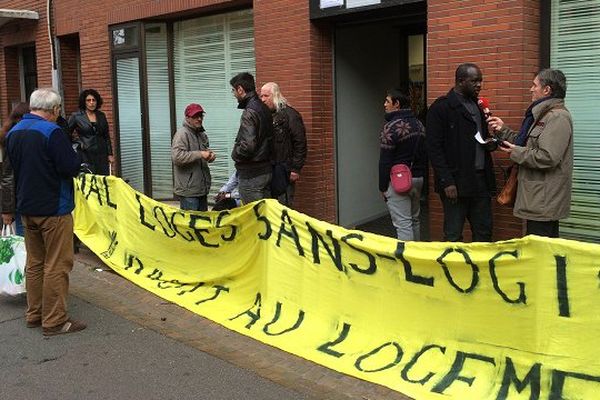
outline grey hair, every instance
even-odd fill
[[[268,82],[263,85],[263,89],[265,87],[271,90],[273,97],[273,102],[277,111],[279,111],[283,108],[288,105],[287,99],[282,95],[280,88],[278,84],[274,82]]]
[[[52,88],[38,88],[31,94],[29,102],[29,106],[32,111],[37,111],[41,110],[46,111],[52,111],[56,107],[61,105],[62,99],[58,92]]]
[[[551,97],[555,98],[564,99],[566,95],[567,85],[566,77],[562,71],[555,69],[548,68],[540,71],[537,75],[537,77],[542,87],[549,86],[552,92]]]

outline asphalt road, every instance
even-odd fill
[[[293,400],[310,398],[267,380],[247,370],[240,368],[133,323],[74,297],[69,298],[70,316],[89,322],[88,328],[80,333],[44,338],[40,328],[26,329],[24,320],[25,298],[21,296],[15,298],[0,296],[0,400],[92,400],[96,399],[143,400],[189,399],[232,400]]]

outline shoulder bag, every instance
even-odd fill
[[[396,193],[400,194],[404,194],[410,191],[412,187],[412,173],[411,171],[415,156],[418,145],[421,138],[419,134],[413,151],[412,160],[410,166],[403,164],[399,164],[393,165],[390,171],[390,179],[392,187]]]
[[[499,204],[511,207],[514,205],[516,197],[517,189],[517,184],[518,164],[514,164],[509,167],[505,184],[501,191],[497,197],[497,201]]]

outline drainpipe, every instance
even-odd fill
[[[60,60],[59,47],[58,42],[53,33],[53,11],[52,13],[53,1],[51,0],[47,0],[47,23],[48,37],[50,45],[51,68],[52,80],[52,87],[56,90],[62,95],[62,85],[60,73]]]

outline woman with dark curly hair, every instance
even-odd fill
[[[102,98],[98,92],[94,89],[85,89],[80,93],[79,100],[79,110],[71,115],[68,122],[68,132],[74,141],[79,144],[79,151],[83,163],[87,164],[91,172],[96,174],[109,175],[109,163],[112,164],[114,160],[109,134],[109,126],[105,115],[100,109],[103,102]]]
[[[28,103],[22,102],[15,105],[8,118],[0,129],[0,160],[1,164],[0,179],[1,208],[2,218],[2,223],[9,226],[14,220],[16,224],[16,234],[22,236],[24,233],[20,217],[16,212],[16,204],[13,169],[6,154],[5,143],[5,138],[8,132],[22,119],[24,114],[29,113],[30,109]]]

